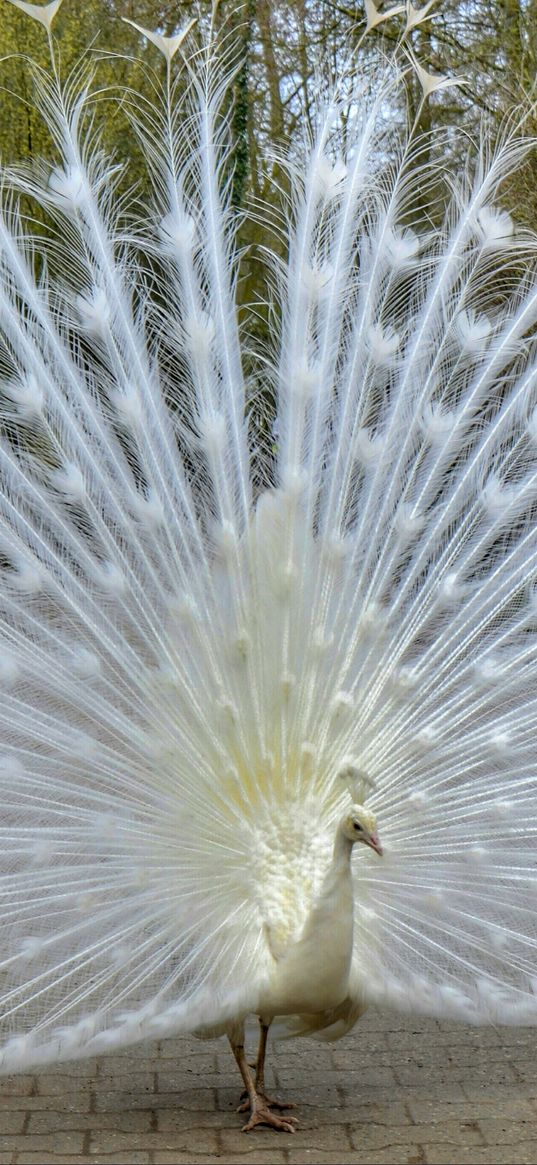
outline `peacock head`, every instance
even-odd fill
[[[375,786],[373,779],[352,758],[344,761],[337,773],[337,778],[346,785],[353,799],[353,803],[350,811],[342,820],[340,824],[340,831],[344,837],[352,843],[361,842],[373,849],[382,857],[383,851],[378,835],[376,819],[373,813],[365,808],[361,803]]]
[[[361,842],[371,848],[382,857],[383,849],[379,839],[376,820],[372,812],[358,804],[353,804],[350,812],[343,818],[340,828],[344,836],[353,843]]]

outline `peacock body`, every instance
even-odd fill
[[[537,1022],[536,836],[537,404],[535,240],[498,207],[499,186],[527,148],[510,133],[470,165],[438,207],[441,165],[419,137],[395,146],[385,120],[400,72],[386,64],[370,78],[351,72],[340,92],[320,101],[316,136],[289,166],[291,190],[285,263],[275,257],[270,312],[278,342],[257,354],[258,389],[243,368],[250,346],[237,322],[235,224],[222,181],[226,158],[225,83],[208,64],[191,65],[178,102],[172,61],[181,41],[153,37],[168,59],[168,85],[135,115],[148,160],[153,201],[131,208],[92,130],[90,93],[39,71],[36,96],[61,158],[53,167],[5,172],[0,233],[1,404],[0,793],[2,956],[0,990],[3,1071],[93,1054],[149,1037],[188,1030],[229,1032],[240,1060],[241,1026],[247,1014],[286,1015],[292,1030],[336,1037],[372,1002],[473,1022]],[[20,203],[30,196],[42,209],[50,232],[35,232]],[[338,118],[344,99],[350,113],[344,152]]]

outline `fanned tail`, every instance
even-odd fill
[[[295,176],[287,262],[273,313],[282,330],[270,373],[277,398],[274,467],[263,491],[253,461],[235,296],[238,262],[233,250],[236,225],[226,202],[224,85],[200,64],[183,87],[167,89],[138,114],[152,181],[152,202],[127,215],[117,173],[88,129],[88,95],[39,73],[39,100],[62,159],[51,171],[6,175],[0,231],[2,408],[0,574],[1,916],[6,936],[0,967],[4,1070],[97,1051],[165,1031],[217,1026],[252,1009],[276,953],[299,933],[322,884],[345,795],[336,774],[351,763],[368,775],[387,853],[381,865],[356,856],[355,987],[333,1024],[346,1023],[368,998],[473,1020],[536,1022],[535,965],[535,692],[537,411],[535,240],[496,207],[500,183],[525,148],[509,136],[460,181],[441,216],[436,201],[423,207],[423,190],[438,189],[439,165],[423,140],[395,143],[384,122],[398,70],[354,81],[345,153],[338,127],[339,95],[320,110],[317,136]],[[18,204],[21,194],[37,200],[50,227],[49,239],[33,233]]]

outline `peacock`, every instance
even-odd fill
[[[134,192],[123,166],[105,152],[94,104],[108,98],[81,67],[62,81],[50,28],[60,0],[41,7],[13,0],[50,37],[51,69],[33,68],[34,99],[52,138],[54,160],[3,169],[0,227],[0,509],[1,1070],[14,1072],[183,1032],[228,1036],[245,1087],[246,1131],[262,1123],[292,1133],[296,1125],[265,1092],[264,1063],[270,1024],[287,1034],[337,1039],[373,1004],[473,1023],[537,1023],[537,801],[535,735],[537,716],[537,322],[536,237],[517,226],[501,198],[502,184],[529,149],[511,122],[494,145],[467,137],[465,165],[449,167],[444,140],[433,142],[411,122],[403,138],[393,121],[409,70],[416,68],[425,100],[454,80],[428,73],[403,47],[362,67],[355,57],[334,86],[319,84],[314,128],[278,163],[282,198],[266,214],[264,303],[237,307],[241,276],[240,219],[230,196],[230,60],[185,30],[173,37],[140,29],[165,61],[162,85],[154,72],[149,97],[123,90],[120,98],[142,146],[149,195]],[[245,1055],[245,1023],[260,1021],[255,1075]]]

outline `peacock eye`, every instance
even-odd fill
[[[362,831],[362,827],[361,825],[357,823],[353,823],[353,826],[356,831]]]

